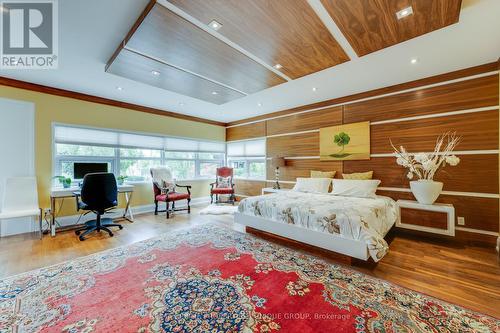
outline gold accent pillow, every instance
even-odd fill
[[[371,180],[373,176],[373,171],[367,171],[369,172],[355,173],[347,174],[343,174],[343,179],[358,180]]]
[[[329,178],[333,179],[336,173],[336,171],[327,172],[321,171],[317,171],[311,170],[310,173],[310,177],[313,178]]]

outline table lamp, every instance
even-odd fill
[[[280,173],[279,168],[285,166],[285,159],[282,157],[273,157],[271,161],[271,165],[275,168],[275,183],[273,187],[273,189],[280,189],[279,178]]]

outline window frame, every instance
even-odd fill
[[[240,155],[228,155],[228,145],[234,143],[242,143],[254,141],[264,141],[264,148],[266,145],[266,137],[261,137],[263,138],[258,138],[243,140],[232,141],[226,142],[226,166],[233,167],[231,163],[234,162],[245,162],[245,176],[239,176],[235,175],[234,178],[237,179],[246,180],[265,181],[267,173],[267,154],[265,150],[263,155],[255,155],[250,156]],[[264,163],[264,173],[262,177],[250,176],[250,163]]]
[[[59,126],[77,128],[91,129],[132,134],[159,136],[151,133],[140,133],[101,128],[97,128],[73,125],[69,124],[52,123],[52,170],[53,176],[61,175],[62,169],[63,162],[100,162],[111,163],[111,168],[110,172],[114,173],[117,177],[121,175],[120,166],[122,160],[136,160],[159,161],[161,165],[165,165],[167,161],[194,161],[195,167],[195,174],[194,178],[182,179],[175,179],[179,181],[200,180],[215,178],[215,174],[210,177],[200,175],[200,167],[201,163],[216,163],[220,167],[225,165],[226,161],[226,146],[224,142],[224,152],[218,151],[191,151],[150,148],[129,147],[117,145],[103,144],[91,144],[64,142],[57,142],[55,136],[55,128]],[[61,144],[96,147],[108,147],[113,148],[114,156],[71,155],[57,155],[57,144]],[[160,152],[160,157],[136,157],[122,156],[119,149],[128,149],[126,148],[136,149],[155,150]],[[172,152],[193,153],[195,157],[191,159],[183,158],[166,158],[167,152]],[[221,154],[221,159],[209,159],[205,158],[201,159],[198,156],[203,153]],[[191,138],[179,138],[181,139],[192,140],[200,142],[210,142],[223,143],[220,141],[207,140]],[[129,183],[149,183],[150,179],[129,181]],[[176,137],[162,136],[165,138],[178,138]]]

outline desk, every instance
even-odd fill
[[[74,186],[69,188],[56,187],[51,190],[50,200],[51,210],[50,231],[52,236],[54,237],[56,232],[56,228],[55,224],[56,220],[56,199],[76,197],[75,196],[74,192],[80,192],[81,188]],[[122,218],[123,218],[133,223],[134,218],[131,209],[130,204],[132,196],[134,189],[134,185],[118,185],[118,193],[124,193],[126,201],[126,206]]]

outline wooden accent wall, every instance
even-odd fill
[[[396,145],[403,145],[411,152],[432,151],[437,136],[447,131],[455,131],[463,138],[457,149],[461,162],[457,167],[445,167],[436,179],[444,182],[444,192],[437,201],[452,204],[456,207],[456,216],[465,217],[465,226],[458,226],[461,234],[470,235],[470,239],[484,238],[490,240],[496,238],[499,228],[499,74],[492,72],[492,65],[483,65],[484,71],[468,69],[442,75],[442,81],[438,77],[402,84],[401,94],[394,90],[387,95],[374,96],[371,92],[361,93],[370,97],[360,102],[342,98],[343,104],[332,107],[323,104],[320,110],[308,111],[307,106],[294,109],[299,111],[292,112],[282,111],[262,117],[247,125],[242,120],[227,128],[227,141],[266,136],[267,157],[282,156],[286,158],[286,166],[281,169],[281,177],[284,187],[291,187],[297,177],[308,177],[310,170],[337,171],[336,178],[342,178],[342,173],[374,171],[374,178],[382,181],[379,193],[397,199],[414,199],[409,190],[409,181],[405,175],[405,170],[397,165],[394,157],[387,155],[393,152],[389,139]],[[319,158],[319,128],[350,122],[371,121],[371,159],[365,161],[321,162]],[[264,182],[246,182],[236,191],[240,194],[251,195],[259,194]],[[267,170],[267,186],[271,186],[275,171],[268,165]],[[318,103],[309,107],[314,110]],[[382,89],[382,94],[388,93]],[[411,217],[416,215],[406,214]]]

